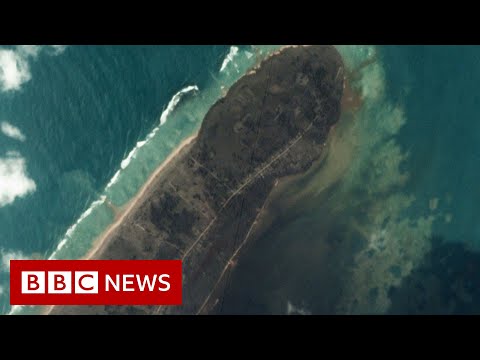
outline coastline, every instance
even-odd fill
[[[173,162],[181,151],[193,142],[197,138],[198,132],[183,140],[165,160],[149,177],[137,193],[126,205],[121,211],[113,223],[109,225],[105,231],[93,242],[93,245],[89,252],[81,260],[90,260],[95,257],[96,254],[100,252],[106,244],[109,236],[115,231],[117,227],[121,225],[126,217],[130,214],[143,199],[145,194],[169,164]]]
[[[325,142],[321,145],[324,149],[319,158],[315,160],[309,169],[304,172],[291,175],[276,179],[274,185],[257,215],[247,235],[231,257],[211,292],[205,300],[196,315],[207,314],[215,308],[219,300],[219,295],[224,289],[227,274],[233,272],[241,255],[259,238],[263,235],[266,230],[271,226],[279,211],[284,212],[285,203],[279,203],[282,197],[290,197],[293,195],[289,191],[294,184],[308,176],[317,173],[322,167],[327,166],[328,158],[334,150],[334,146],[335,139],[342,126],[348,126],[344,123],[351,123],[355,113],[361,108],[363,101],[359,93],[358,95],[351,86],[351,79],[344,75],[344,91],[341,101],[341,114],[343,114],[338,123],[334,125],[330,128]],[[299,201],[294,197],[289,200],[287,207],[295,206],[293,205]],[[279,51],[290,46],[285,46],[278,50]],[[250,73],[254,74],[254,70]]]
[[[272,76],[265,66],[265,59],[259,64],[252,78],[252,71],[244,75],[223,95],[224,100],[216,103],[207,114],[198,133],[184,140],[152,174],[134,197],[119,211],[111,225],[96,239],[83,259],[108,258],[125,258],[134,253],[135,258],[150,256],[153,248],[160,240],[169,245],[157,248],[155,256],[177,256],[183,254],[192,254],[185,276],[194,284],[187,295],[184,309],[168,309],[167,313],[196,313],[200,304],[197,299],[205,299],[207,303],[222,281],[222,276],[233,262],[256,229],[265,219],[265,204],[270,202],[270,190],[278,184],[277,179],[304,172],[321,153],[325,141],[332,121],[338,119],[338,110],[336,106],[341,101],[342,85],[337,78],[343,67],[339,53],[326,46],[320,46],[312,51],[298,50],[297,56],[303,56],[311,66],[306,68],[301,67],[302,62],[291,62],[296,53],[292,50],[275,63],[276,71]],[[248,97],[242,97],[244,86],[250,86],[250,92],[246,95],[261,97],[265,92],[263,84],[275,83],[275,88],[268,105],[272,110],[276,105],[281,106],[286,118],[282,120],[274,119],[280,125],[285,121],[291,122],[292,129],[278,126],[278,134],[273,141],[271,132],[257,130],[262,136],[260,143],[273,145],[265,146],[257,156],[257,165],[253,166],[242,150],[258,141],[250,132],[240,133],[236,130],[227,143],[221,135],[224,129],[234,125],[235,116],[240,117],[255,110]],[[308,82],[291,79],[291,71],[284,71],[289,65],[309,79],[315,75],[312,70],[320,66],[332,75],[325,80],[328,87],[309,86],[308,101],[300,103],[300,115],[293,118],[279,93],[283,90],[305,95]],[[144,237],[142,231],[133,231],[136,210],[145,219],[147,227],[154,233]],[[88,308],[86,313],[128,313],[128,309]],[[64,308],[63,313],[85,313],[83,307]],[[251,205],[238,216],[238,205],[246,200]],[[303,46],[285,46],[266,58],[278,56],[289,48]],[[226,262],[213,256],[226,248]],[[60,307],[53,305],[46,309],[45,314],[57,313]],[[315,122],[305,114],[311,111],[318,115],[320,120]],[[313,108],[317,99],[322,99],[326,105],[319,109]],[[236,239],[245,239],[239,247],[229,243]],[[198,159],[200,163],[187,161],[190,149],[194,160]],[[225,121],[222,110],[234,113]],[[241,221],[246,225],[234,234],[235,228]],[[187,224],[177,221],[178,213],[187,220]],[[234,106],[237,98],[244,107]],[[252,124],[246,123],[242,129],[250,129]],[[226,265],[223,272],[219,275],[220,265]],[[118,236],[125,229],[126,238]],[[141,237],[143,242],[139,245],[135,239]],[[216,152],[222,154],[219,161],[215,156]],[[257,107],[262,105],[259,101],[252,103]],[[197,252],[190,252],[198,243]],[[213,284],[212,294],[207,292]],[[207,265],[211,271],[204,273]],[[198,171],[199,166],[207,170]],[[219,188],[218,181],[225,186]],[[169,179],[174,183],[163,182]]]
[[[183,140],[158,167],[149,177],[136,194],[120,211],[113,222],[94,240],[91,248],[85,256],[80,259],[85,260],[91,260],[97,253],[103,249],[108,238],[141,201],[147,191],[161,173],[177,156],[180,152],[194,141],[198,136],[199,128],[195,133]],[[244,77],[256,72],[260,66],[262,62],[272,57],[280,54],[284,50],[290,48],[303,47],[307,47],[312,45],[285,45],[272,52],[265,57],[249,71],[240,77],[237,81],[239,81]],[[226,98],[226,93],[225,95],[220,98]]]
[[[192,144],[196,139],[198,135],[198,130],[197,132],[183,140],[156,169],[149,177],[137,193],[122,209],[114,222],[109,225],[94,241],[91,248],[85,256],[80,259],[83,260],[90,260],[99,255],[107,244],[110,237],[113,233],[123,222],[126,217],[131,214],[134,209],[144,200],[146,193],[156,181],[166,168],[174,162],[182,150]],[[56,305],[51,305],[39,314],[45,315],[49,315]]]
[[[126,217],[132,212],[141,201],[147,191],[167,166],[174,161],[181,151],[192,143],[198,137],[199,129],[196,132],[182,141],[177,147],[153,173],[149,177],[137,193],[120,211],[113,223],[108,226],[103,233],[94,240],[91,248],[85,256],[80,259],[85,260],[90,260],[104,248],[110,235],[115,231],[117,227],[121,225]],[[279,55],[285,49],[293,47],[293,48],[302,46],[307,47],[311,45],[284,45],[277,50],[267,55],[266,57],[262,59],[262,62],[271,57]],[[260,66],[260,63],[255,65],[253,69],[240,77],[237,81],[239,81],[244,77],[250,75],[252,70],[256,72]],[[226,96],[225,94],[222,98]]]
[[[81,260],[91,260],[103,250],[107,244],[110,236],[123,222],[128,215],[134,210],[141,201],[146,193],[163,171],[177,156],[180,152],[194,141],[198,136],[200,129],[198,129],[194,134],[183,140],[171,154],[167,158],[150,176],[137,193],[120,211],[113,222],[93,241],[92,246],[85,256],[82,257]],[[291,47],[308,46],[310,45],[285,45],[269,54],[263,58],[237,80],[237,82],[246,77],[256,73],[256,72],[260,67],[261,63],[271,57],[279,54],[284,50]],[[52,305],[50,306],[44,306],[45,310],[40,311],[40,315],[49,315],[56,305]],[[230,88],[228,88],[226,92],[219,98],[222,99],[226,97]]]

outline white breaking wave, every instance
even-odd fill
[[[120,170],[117,170],[113,177],[110,180],[105,189],[107,190],[108,189],[117,182],[118,179],[120,174]]]
[[[44,48],[48,48],[52,49],[51,54],[56,55],[62,53],[66,47],[62,45],[41,46],[39,45],[19,45],[12,49],[5,49],[0,48],[0,90],[5,91],[10,91],[19,90],[23,84],[29,81],[31,77],[29,62],[30,59],[35,59]]]
[[[120,169],[116,171],[116,172],[107,185],[105,189],[106,191],[117,182],[122,170],[126,168],[135,157],[139,149],[145,145],[155,134],[159,129],[167,120],[168,117],[174,110],[183,96],[187,93],[194,91],[198,91],[198,87],[194,85],[195,86],[189,86],[181,90],[175,94],[168,104],[167,107],[163,112],[160,119],[160,124],[148,134],[145,140],[137,142],[136,145],[122,161],[120,165]],[[103,204],[106,200],[106,196],[104,195],[98,200],[94,201],[91,205],[67,231],[63,239],[59,243],[48,259],[50,260],[55,259],[58,253],[67,243],[72,237],[79,224],[89,216],[95,208]]]
[[[5,121],[3,121],[0,125],[0,129],[4,135],[19,141],[25,141],[26,139],[25,135],[22,133],[20,129],[9,123]]]
[[[0,298],[2,296],[4,292],[5,292],[4,287],[0,286]]]
[[[57,246],[55,250],[48,259],[49,260],[55,259],[55,258],[58,253],[65,245],[69,239],[71,239],[76,229],[81,222],[90,215],[95,208],[103,204],[106,200],[106,196],[101,196],[99,200],[94,201],[90,206],[78,219],[75,224],[72,225],[67,231],[64,237]]]
[[[6,153],[6,157],[0,157],[0,208],[14,202],[16,198],[21,198],[36,191],[36,183],[28,176],[26,168],[26,161],[18,152],[10,151]]]
[[[107,185],[105,189],[106,191],[117,182],[122,169],[123,170],[129,165],[132,159],[134,159],[139,149],[150,141],[158,131],[160,127],[166,123],[170,114],[174,111],[181,99],[185,94],[199,90],[198,86],[192,85],[184,88],[175,94],[169,102],[166,108],[162,113],[160,117],[160,124],[151,131],[147,136],[145,140],[137,142],[136,145],[122,161],[120,165],[120,169],[116,172]]]
[[[22,251],[8,250],[0,249],[0,270],[5,272],[9,272],[10,270],[10,260],[22,260],[30,258],[21,252]]]
[[[116,172],[108,183],[105,189],[106,190],[107,190],[117,182],[121,173],[121,170],[123,170],[130,164],[131,160],[135,158],[136,155],[138,150],[145,145],[147,141],[145,140],[143,141],[138,141],[136,145],[129,153],[121,162],[120,167],[120,169],[116,171]]]
[[[150,134],[148,134],[145,140],[137,142],[136,146],[129,153],[122,161],[120,165],[120,169],[116,172],[107,185],[105,189],[106,191],[117,182],[122,170],[126,168],[135,157],[139,149],[145,145],[155,134],[158,130],[167,120],[168,116],[172,113],[184,94],[194,91],[198,91],[198,87],[194,85],[195,86],[189,86],[181,90],[175,94],[168,104],[166,109],[162,114],[160,120],[160,125],[155,128]],[[104,203],[106,199],[106,196],[102,196],[99,200],[94,201],[91,205],[67,231],[63,239],[59,243],[54,252],[50,255],[49,260],[54,259],[60,250],[65,246],[69,239],[71,239],[76,229],[81,222],[91,214],[94,209]]]
[[[132,149],[128,156],[121,162],[121,168],[122,170],[126,168],[130,162],[134,157],[139,149],[145,145],[147,141],[143,140],[145,141],[141,141],[137,142],[136,146]]]
[[[172,113],[179,102],[184,95],[190,92],[199,90],[197,86],[193,85],[194,86],[188,86],[175,94],[168,104],[166,109],[165,109],[161,115],[160,120],[160,126],[164,124],[167,120],[168,116]]]
[[[224,72],[227,68],[227,67],[234,59],[238,54],[239,50],[239,48],[235,46],[232,46],[229,52],[225,58],[220,69],[220,72]],[[238,68],[236,64],[234,63],[235,66],[238,72]]]

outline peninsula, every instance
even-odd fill
[[[49,309],[49,314],[205,314],[211,312],[221,299],[226,276],[233,267],[243,247],[254,235],[258,218],[272,190],[279,179],[304,172],[321,156],[330,128],[339,120],[344,83],[344,68],[341,57],[333,46],[317,45],[286,47],[269,57],[233,85],[225,95],[208,112],[196,137],[189,138],[154,174],[121,216],[97,242],[89,257],[97,259],[183,259],[183,306],[56,306]]]

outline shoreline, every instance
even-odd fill
[[[98,258],[105,250],[110,242],[112,236],[125,221],[129,222],[128,217],[145,201],[146,196],[157,182],[158,178],[173,162],[182,152],[186,148],[197,138],[199,131],[182,141],[157,169],[153,172],[135,195],[119,212],[112,223],[105,229],[103,233],[94,240],[90,249],[82,259],[88,260],[94,258]],[[268,211],[265,211],[265,205],[270,204],[272,199],[271,194],[267,194],[267,198],[260,211],[255,218],[253,223],[240,247],[233,253],[232,260],[236,257],[249,238],[250,232],[262,224],[268,215]],[[269,54],[245,74],[240,77],[237,82],[244,78],[256,73],[260,67],[267,59],[277,56],[286,49],[293,47],[304,47],[301,45],[287,45]],[[56,305],[52,305],[44,308],[46,308],[42,313],[48,315],[53,311]],[[230,87],[221,98],[226,98],[231,89]],[[278,188],[283,188],[282,183]],[[277,189],[272,189],[274,194]],[[296,178],[295,174],[291,177]]]
[[[90,260],[103,248],[108,237],[117,228],[136,206],[148,189],[165,168],[168,165],[173,161],[182,150],[193,142],[198,136],[200,129],[198,129],[195,133],[184,139],[165,160],[149,177],[132,199],[124,206],[111,224],[93,241],[91,249],[87,253],[81,260]],[[262,59],[260,63],[255,65],[250,71],[240,77],[237,81],[250,74],[252,70],[255,71],[259,68],[261,63],[271,57],[279,55],[285,49],[293,47],[293,48],[302,46],[307,47],[311,45],[285,45],[272,52]]]
[[[105,246],[109,237],[113,231],[117,229],[128,215],[132,212],[144,194],[169,163],[173,161],[178,154],[186,147],[192,143],[198,136],[200,129],[198,129],[195,133],[184,140],[177,147],[167,158],[150,176],[137,193],[125,206],[116,217],[112,223],[94,240],[90,249],[85,256],[82,257],[81,260],[90,260],[102,250]],[[285,48],[301,46],[302,45],[284,45],[263,58],[236,81],[238,81],[247,76],[254,74],[258,69],[263,61],[282,52]],[[40,311],[40,315],[49,315],[56,305],[52,305],[50,306],[44,306],[45,310]],[[226,97],[230,88],[224,94],[220,96],[220,99]]]
[[[192,144],[197,139],[198,131],[192,135],[183,140],[155,170],[149,177],[132,199],[124,206],[120,213],[112,223],[93,241],[91,249],[80,260],[90,260],[100,253],[105,247],[107,245],[111,235],[123,222],[127,216],[131,214],[134,209],[144,200],[144,194],[148,191],[165,169],[169,165],[174,161],[183,149]],[[41,315],[49,315],[56,305],[47,306],[45,310],[40,312]]]
[[[188,146],[197,138],[198,132],[197,132],[183,140],[169,155],[149,177],[132,199],[122,209],[113,223],[109,225],[103,233],[93,242],[92,247],[81,260],[90,260],[106,245],[106,241],[115,229],[123,223],[123,221],[142,200],[146,192],[162,172],[177,156],[184,148]]]

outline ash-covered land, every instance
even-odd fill
[[[170,162],[147,190],[142,200],[106,240],[94,257],[100,259],[183,259],[183,305],[158,307],[148,306],[92,306],[54,307],[51,314],[187,314],[210,313],[221,300],[225,277],[233,267],[244,246],[255,234],[258,217],[278,179],[305,172],[321,156],[330,128],[339,120],[344,78],[342,58],[333,46],[300,46],[286,48],[265,60],[255,69],[243,77],[210,109],[194,142],[187,146]]]

